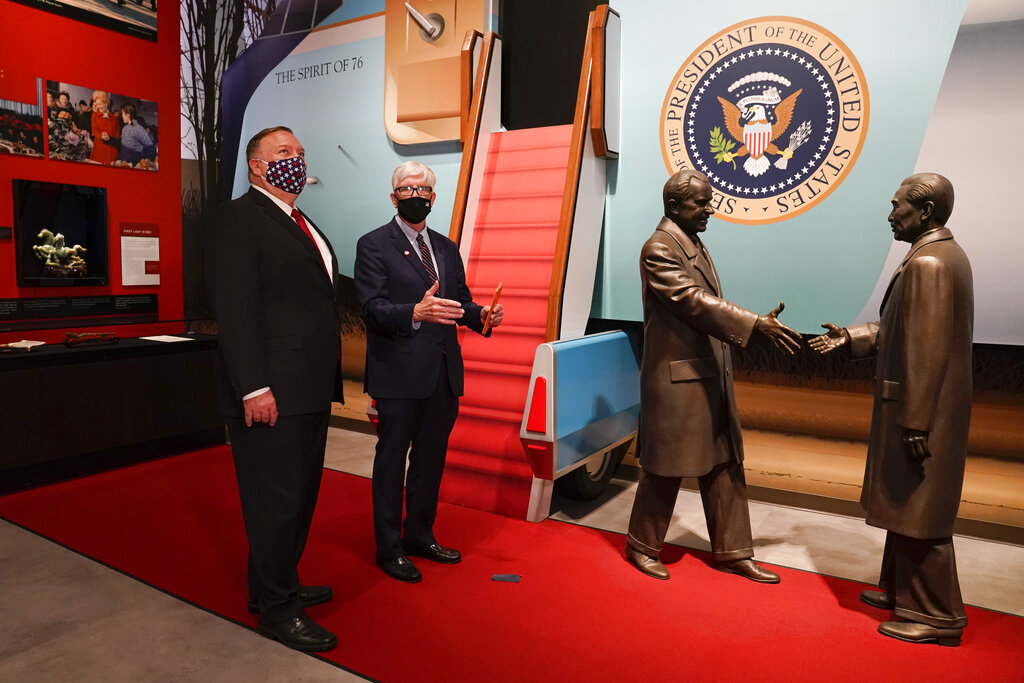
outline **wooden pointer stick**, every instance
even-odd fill
[[[494,292],[490,306],[484,320],[482,334],[487,334],[490,328],[491,315],[493,314],[494,308],[497,304],[502,290],[503,283],[499,282]]]

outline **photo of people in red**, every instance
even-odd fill
[[[55,81],[46,81],[46,123],[48,131],[48,150],[50,159],[90,163],[154,171],[158,170],[158,111],[156,102],[119,95],[106,90],[93,89]]]
[[[28,104],[0,98],[0,154],[12,154],[33,157],[42,157],[44,153],[43,147],[42,108],[39,104]]]

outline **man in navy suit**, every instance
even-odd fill
[[[376,563],[391,577],[414,584],[423,578],[408,555],[448,564],[461,562],[461,552],[438,544],[433,528],[449,435],[457,417],[460,397],[463,393],[463,363],[455,325],[464,325],[481,334],[489,312],[491,328],[502,324],[502,306],[482,307],[472,300],[458,246],[448,238],[426,227],[426,218],[435,200],[435,174],[419,161],[400,164],[393,174],[391,200],[399,213],[389,223],[363,236],[358,242],[354,270],[355,290],[367,328],[365,389],[375,401],[378,418],[378,439],[372,477],[372,489]],[[405,517],[403,522],[403,477],[405,481]],[[409,464],[406,477],[406,454]]]
[[[331,400],[342,401],[340,374],[340,321],[337,303],[338,262],[326,237],[294,205],[306,182],[304,148],[288,128],[274,127],[258,132],[247,145],[249,192],[213,211],[206,228],[206,287],[219,327],[218,399],[228,425],[249,549],[248,574],[250,611],[259,613],[258,632],[301,651],[325,651],[337,645],[336,636],[311,620],[302,608],[331,600],[330,586],[302,586],[296,568],[305,545],[321,481]]]

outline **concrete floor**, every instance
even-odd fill
[[[90,681],[204,681],[347,681],[364,679],[313,656],[296,653],[245,628],[179,600],[8,523],[0,524],[0,680],[41,682]],[[877,576],[884,532],[866,526],[861,519],[752,501],[751,516],[758,559],[769,563],[871,583]],[[955,541],[964,600],[970,604],[1024,616],[1024,586],[1019,579],[1024,562],[1024,546],[957,536]],[[603,498],[587,504],[555,498],[551,518],[624,533],[636,483],[615,479]],[[331,429],[326,466],[361,476],[369,476],[375,438],[364,433]],[[668,542],[703,549],[709,548],[698,494],[682,491]]]
[[[179,600],[11,524],[0,523],[0,681],[41,683],[182,682],[308,682],[365,680],[320,659],[288,649],[241,626]]]

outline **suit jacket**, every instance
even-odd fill
[[[641,364],[641,408],[637,454],[644,470],[661,476],[694,477],[708,473],[716,464],[743,460],[742,441],[734,394],[730,344],[747,345],[759,315],[722,299],[720,284],[709,255],[688,235],[666,216],[642,248],[640,260],[644,313],[644,346]]]
[[[329,410],[331,400],[343,401],[340,379],[340,321],[336,290],[315,244],[288,215],[261,192],[251,187],[246,194],[217,208],[207,220],[205,266],[207,293],[218,323],[220,362],[218,368],[219,400],[224,415],[242,416],[242,396],[267,385],[273,392],[280,415],[308,414]],[[336,257],[331,249],[331,265],[334,283],[339,281]],[[307,224],[329,243],[308,217]]]
[[[434,393],[444,353],[451,386],[457,397],[463,395],[463,363],[455,325],[422,322],[417,330],[413,328],[412,311],[432,284],[417,252],[394,220],[366,234],[357,243],[354,271],[354,286],[367,331],[365,389],[373,398],[427,398]],[[465,271],[457,245],[445,236],[427,228],[441,278],[438,296],[461,302],[465,312],[457,324],[482,332],[481,306],[473,302],[465,280]]]
[[[915,242],[893,276],[882,304],[880,321],[849,328],[852,355],[860,357],[878,353],[878,365],[875,378],[875,396],[864,483],[861,498],[868,524],[922,540],[951,537],[961,495],[972,401],[973,278],[970,262],[947,228],[928,231]],[[928,431],[931,456],[921,467],[909,461],[902,439],[904,428]]]

